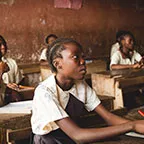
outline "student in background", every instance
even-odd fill
[[[2,77],[3,73],[7,72],[9,69],[8,65],[6,63],[2,62],[1,57],[2,59],[2,54],[0,50],[0,107],[4,106],[6,104],[5,97],[6,84],[3,83]]]
[[[134,50],[135,42],[134,36],[129,32],[125,32],[127,33],[122,34],[119,39],[120,41],[120,46],[119,50],[116,51],[112,56],[110,65],[110,69],[118,69],[135,68],[139,68],[143,67],[143,59],[141,55],[137,52]]]
[[[110,55],[110,59],[114,53],[119,50],[120,46],[119,42],[120,44],[120,38],[123,34],[127,33],[127,31],[121,30],[117,32],[116,35],[116,43],[112,45]]]
[[[2,54],[2,61],[6,63],[7,63],[7,64],[9,67],[9,71],[3,74],[2,79],[3,77],[3,81],[5,84],[14,83],[18,84],[22,82],[23,78],[23,76],[20,71],[15,60],[6,56],[8,47],[7,48],[7,44],[4,38],[0,35],[0,50]]]
[[[57,36],[53,34],[51,34],[47,36],[45,40],[46,45],[47,43],[47,48],[45,48],[43,49],[41,54],[40,57],[40,63],[43,64],[46,62],[47,65],[47,63],[46,52],[50,44],[57,39]]]
[[[10,70],[8,65],[2,61],[2,54],[0,50],[0,107],[1,107],[9,103],[9,102],[13,102],[21,100],[20,96],[17,94],[15,90],[19,89],[18,88],[18,85],[14,83],[10,83],[6,84],[4,83],[2,78],[3,74],[9,71]],[[13,90],[13,94],[12,92]]]
[[[86,69],[84,57],[82,48],[80,44],[72,39],[60,38],[62,39],[58,39],[49,47],[47,55],[49,65],[51,69],[55,74],[50,76],[44,81],[36,88],[34,97],[33,101],[31,122],[34,135],[34,144],[76,144],[76,142],[81,143],[86,143],[95,142],[104,139],[117,136],[131,131],[139,132],[144,134],[144,120],[138,121],[131,121],[115,115],[106,110],[102,105],[94,90],[84,81],[84,78],[86,73]],[[110,126],[101,128],[81,128],[77,123],[76,116],[82,115],[86,111],[94,111],[100,115],[107,123]]]

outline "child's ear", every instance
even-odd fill
[[[125,42],[125,39],[124,38],[121,42],[123,46]]]
[[[53,61],[54,68],[55,67],[57,69],[61,69],[62,68],[61,65],[60,60],[56,59]]]

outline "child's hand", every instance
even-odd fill
[[[133,130],[136,132],[144,134],[144,120],[138,120],[133,122],[134,126],[133,124]]]
[[[133,64],[132,67],[132,68],[137,69],[142,67],[143,66],[139,63],[135,63],[137,64]]]
[[[15,83],[8,83],[7,86],[8,87],[14,90],[18,90],[19,88],[19,86]]]

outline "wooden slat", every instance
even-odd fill
[[[12,131],[22,129],[29,128],[30,126],[30,119],[31,115],[27,114],[0,114],[0,118],[1,116],[0,121],[0,144],[6,144],[7,142],[7,130],[11,130]]]
[[[114,109],[114,105],[113,100],[114,102],[114,97],[108,96],[98,96],[101,101],[103,106],[108,110],[113,110]]]
[[[40,66],[40,71],[42,80],[44,80],[49,76],[52,74],[51,69],[47,66]]]
[[[78,122],[80,126],[85,127],[100,127],[106,125],[106,124],[102,118],[96,113],[94,112],[90,112],[92,113],[88,113],[87,115],[80,116],[80,121]],[[121,109],[111,110],[112,114],[113,113],[120,116],[123,116],[127,114],[127,109],[125,108],[119,108]]]
[[[41,72],[40,71],[40,64],[38,63],[30,63],[26,64],[18,64],[18,66],[23,73],[24,74],[37,73]]]
[[[97,72],[105,71],[106,69],[106,61],[102,60],[94,60],[91,62],[86,64],[87,70],[87,74],[91,74]]]
[[[114,89],[115,85],[115,81],[114,79],[110,77],[110,75],[105,74],[93,73],[91,76],[92,84],[92,88],[95,89],[96,93],[99,95],[111,96],[114,97],[115,91]]]
[[[29,138],[31,133],[32,132],[31,127],[27,127],[29,128],[25,128],[16,130],[9,130],[11,129],[7,130],[7,142],[12,142],[18,140]]]
[[[140,77],[136,77],[126,78],[116,80],[120,82],[119,83],[118,87],[120,88],[124,88],[132,86],[141,85],[139,84],[144,84],[144,76],[138,76]]]

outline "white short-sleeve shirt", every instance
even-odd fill
[[[40,56],[40,60],[47,60],[46,54],[47,50],[47,48],[45,48],[44,50],[43,48],[41,55]]]
[[[3,57],[2,56],[2,61],[6,63],[8,64],[6,65],[8,65],[10,70],[8,72],[4,73],[2,77],[3,81],[5,84],[12,83],[17,83],[18,84],[22,79],[24,77],[20,71],[15,60],[11,58]]]
[[[116,42],[116,43],[112,45],[111,49],[110,58],[111,58],[114,53],[119,50],[120,46],[118,42]]]
[[[133,55],[131,59],[127,58],[123,58],[123,57],[120,51],[118,49],[118,51],[114,53],[111,59],[110,67],[112,64],[127,64],[132,65],[130,64],[135,64],[135,63],[140,61],[142,57],[138,52],[134,51]]]
[[[51,75],[51,76],[41,83],[39,85],[36,89],[34,95],[32,110],[32,116],[31,120],[32,130],[34,134],[43,135],[49,133],[49,132],[59,128],[58,125],[56,125],[55,121],[70,116],[66,113],[65,109],[68,103],[69,99],[69,92],[79,100],[84,103],[85,107],[88,111],[91,111],[95,109],[100,103],[100,101],[96,94],[94,90],[89,87],[85,81],[76,81],[74,86],[68,91],[64,91],[56,84],[54,75]]]

